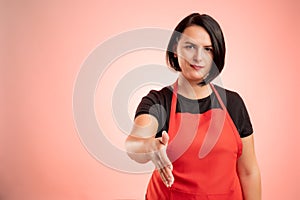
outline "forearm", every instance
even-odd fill
[[[150,144],[152,139],[153,141],[153,138],[139,138],[132,136],[128,136],[125,143],[125,147],[127,151],[128,156],[132,159],[139,163],[145,163],[151,160],[151,156],[149,156],[149,152],[150,154],[151,152]]]
[[[130,135],[127,138],[125,142],[125,147],[127,151],[128,156],[132,159],[139,163],[145,163],[151,160],[152,156],[152,153],[157,149],[157,145],[159,142],[157,143],[155,136],[158,128],[158,122],[156,118],[155,117],[148,114],[144,114],[140,115],[135,119],[133,128]]]
[[[261,200],[261,179],[259,170],[255,170],[257,171],[247,174],[241,174],[239,175],[242,188],[243,192],[244,200]]]

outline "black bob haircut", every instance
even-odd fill
[[[225,60],[225,50],[226,52],[224,37],[222,31],[218,22],[208,15],[196,13],[192,13],[186,17],[177,25],[172,34],[167,48],[166,56],[167,64],[172,68],[177,71],[181,71],[178,61],[177,57],[173,56],[175,55],[174,51],[182,34],[186,28],[191,26],[196,25],[203,27],[208,33],[210,37],[212,43],[213,53],[213,62],[208,76],[199,84],[204,85],[210,82],[221,73],[223,69]]]

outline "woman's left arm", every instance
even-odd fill
[[[243,147],[243,149],[242,154],[238,160],[238,173],[242,188],[243,192],[244,200],[261,200],[261,179],[260,172],[257,161],[254,148],[254,143],[253,134],[242,139]]]

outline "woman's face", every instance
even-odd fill
[[[181,69],[181,72],[185,79],[192,83],[193,82],[199,83],[205,78],[206,78],[211,68],[213,60],[213,50],[211,40],[209,35],[205,29],[200,26],[195,25],[188,27],[184,30],[183,34],[180,38],[177,45],[176,52],[175,52],[178,58],[179,65]]]

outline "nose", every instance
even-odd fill
[[[195,52],[194,51],[193,60],[198,63],[203,60],[204,56],[204,52],[202,48],[197,48]]]

